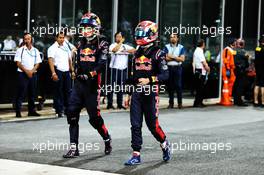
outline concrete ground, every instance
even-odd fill
[[[4,123],[7,122],[14,122],[38,120],[53,119],[57,118],[55,114],[55,111],[52,106],[53,102],[53,100],[46,100],[45,103],[44,108],[40,111],[36,111],[42,115],[39,117],[28,117],[27,114],[27,103],[23,103],[22,108],[21,115],[22,113],[22,118],[16,118],[15,116],[15,112],[13,108],[12,104],[0,104],[0,122]],[[106,109],[107,105],[106,103],[107,101],[105,98],[105,104],[102,103],[103,99],[102,97],[100,107],[101,111],[108,112],[116,112],[125,111],[123,110],[117,110],[119,109],[111,110],[113,109],[109,110]],[[160,103],[159,105],[160,109],[165,109],[168,105],[168,98],[165,96],[161,96],[160,99]],[[193,99],[188,98],[184,98],[183,100],[184,104],[183,103],[184,107],[188,107],[192,106],[193,102]],[[211,100],[205,103],[209,104],[215,104],[215,100]],[[87,115],[87,113],[85,109],[83,109],[82,114],[83,115]],[[114,103],[116,101],[115,97],[114,99]],[[36,105],[38,104],[36,101]],[[116,107],[115,103],[114,106]],[[177,105],[174,106],[177,107]],[[129,109],[126,110],[129,111]]]
[[[99,171],[110,173],[125,174],[171,174],[217,174],[238,174],[236,175],[249,174],[260,175],[264,174],[264,139],[263,135],[264,131],[264,109],[250,106],[245,108],[239,107],[232,107],[212,106],[204,108],[185,108],[181,110],[176,109],[170,110],[164,109],[160,111],[160,123],[173,147],[172,160],[168,163],[163,163],[161,150],[158,144],[147,129],[145,123],[143,126],[143,135],[142,164],[134,167],[126,167],[122,164],[131,156],[130,139],[131,135],[130,132],[129,113],[125,111],[122,112],[108,111],[103,112],[102,115],[113,139],[113,151],[111,155],[105,156],[103,152],[104,148],[103,142],[96,131],[88,124],[88,117],[84,114],[80,120],[80,149],[82,153],[80,157],[75,159],[63,159],[62,154],[66,152],[69,140],[68,129],[66,118],[33,121],[0,123],[1,132],[0,133],[0,159],[8,159],[48,165],[75,168],[84,170]],[[0,167],[0,174],[4,173],[2,165]],[[35,169],[36,175],[40,169]],[[61,174],[59,169],[57,174]]]

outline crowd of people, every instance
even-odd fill
[[[263,107],[264,105],[264,77],[262,67],[264,63],[263,54],[264,36],[261,36],[258,45],[255,50],[255,59],[244,50],[245,42],[242,38],[236,39],[230,38],[228,42],[228,46],[223,49],[222,56],[222,84],[221,104],[228,105],[249,106],[245,101],[249,101],[253,100],[253,105]],[[77,66],[76,56],[88,53],[94,54],[92,50],[88,49],[79,54],[78,49],[82,41],[79,42],[79,46],[75,46],[71,44],[69,35],[62,31],[55,36],[55,42],[47,50],[48,63],[51,74],[51,79],[54,85],[53,106],[58,117],[62,117],[66,113],[73,82],[76,81],[76,74]],[[115,42],[111,44],[107,50],[107,59],[110,59],[106,70],[102,71],[101,77],[105,83],[112,86],[111,91],[103,94],[104,98],[107,98],[107,109],[128,109],[130,102],[130,95],[123,89],[117,92],[114,89],[116,85],[120,86],[124,86],[132,73],[129,67],[129,61],[138,49],[126,44],[124,34],[119,30],[114,36]],[[36,82],[37,70],[41,61],[39,52],[37,48],[33,47],[33,38],[30,33],[26,33],[23,37],[22,45],[16,52],[15,60],[18,67],[18,89],[15,101],[16,111],[16,117],[21,117],[21,106],[24,96],[27,90],[29,97],[29,116],[39,116],[35,109]],[[169,97],[168,104],[168,109],[174,108],[175,90],[177,95],[177,106],[180,110],[183,106],[182,98],[183,88],[183,65],[186,55],[186,49],[180,42],[180,35],[176,33],[172,33],[169,37],[169,43],[164,46],[161,50],[166,55],[165,60],[168,67],[169,77],[164,83]],[[203,100],[205,96],[205,87],[211,70],[205,51],[206,44],[204,40],[200,38],[197,42],[193,55],[192,62],[195,94],[194,107],[205,107]],[[15,49],[16,45],[14,41],[9,37],[7,37],[5,47],[11,50]],[[113,106],[113,93],[117,95],[116,99],[117,106]],[[40,101],[39,107],[39,109],[42,109],[44,101]],[[32,57],[33,62],[27,61],[28,57]],[[29,67],[32,75],[27,75],[28,70]],[[127,96],[124,101],[123,95]],[[95,58],[84,58],[89,60]]]
[[[22,43],[23,42],[21,38],[17,37],[17,41],[13,40],[13,37],[10,35],[9,35],[3,40],[4,41],[0,43],[0,51],[16,51]]]
[[[245,42],[242,38],[236,39],[233,38],[229,39],[228,46],[223,50],[222,57],[222,64],[223,62],[222,70],[222,74],[223,84],[222,93],[221,104],[226,105],[248,106],[249,104],[245,102],[253,100],[253,105],[256,107],[264,107],[263,80],[263,69],[264,61],[263,56],[264,36],[261,36],[259,40],[259,46],[256,47],[255,52],[255,59],[253,60],[251,55],[248,54],[245,50]],[[252,81],[252,77],[255,77],[255,80]]]
[[[50,79],[54,84],[53,106],[58,117],[66,115],[69,126],[70,142],[71,146],[69,151],[62,157],[71,158],[79,156],[78,148],[79,130],[79,121],[80,113],[83,107],[87,109],[90,124],[98,131],[105,143],[105,155],[110,154],[112,150],[111,143],[111,137],[100,112],[101,80],[103,72],[105,78],[112,87],[128,85],[136,88],[160,86],[165,83],[169,98],[168,109],[174,108],[174,93],[177,92],[177,102],[179,110],[183,107],[182,96],[182,75],[186,52],[185,47],[180,42],[180,34],[172,33],[169,37],[169,42],[163,49],[157,45],[158,31],[157,24],[150,21],[142,21],[136,27],[134,36],[137,48],[125,44],[125,38],[122,32],[116,32],[115,37],[115,42],[110,45],[100,32],[101,24],[99,17],[92,13],[87,13],[82,18],[79,25],[83,27],[81,40],[76,47],[70,43],[65,32],[61,31],[56,34],[54,44],[49,47],[47,51],[48,62],[51,75]],[[141,164],[140,154],[142,139],[141,129],[144,115],[147,126],[160,145],[163,153],[163,160],[167,162],[170,158],[170,144],[159,124],[158,119],[159,88],[152,90],[148,95],[145,88],[141,92],[133,90],[122,89],[117,92],[117,109],[126,109],[130,106],[130,115],[132,139],[131,144],[133,151],[132,158],[125,162],[125,165]],[[246,79],[249,69],[249,56],[244,49],[245,43],[244,39],[230,39],[229,44],[222,52],[222,73],[223,85],[221,97],[221,104],[226,105],[234,104],[240,106],[248,106],[241,97],[245,95]],[[37,71],[42,60],[38,49],[33,46],[33,36],[29,33],[24,33],[22,46],[17,50],[14,60],[18,68],[18,85],[15,103],[16,117],[21,117],[21,104],[27,91],[28,97],[28,116],[41,116],[35,110],[36,81]],[[193,107],[205,107],[203,100],[205,96],[205,88],[211,69],[204,52],[206,44],[203,39],[199,39],[196,44],[196,48],[193,54],[193,64],[194,85],[196,93]],[[256,79],[254,91],[254,106],[264,106],[264,35],[259,40],[260,45],[255,50],[255,65]],[[107,95],[107,109],[113,109],[113,90]],[[111,56],[108,70],[104,70],[109,56]],[[13,44],[9,41],[6,47],[12,50]],[[131,66],[129,68],[129,55],[133,55]],[[124,93],[128,94],[124,103],[123,97]]]

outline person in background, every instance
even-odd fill
[[[109,48],[109,50],[111,53],[110,72],[111,72],[110,79],[112,87],[113,89],[115,84],[121,87],[123,86],[127,77],[128,58],[128,54],[132,54],[136,51],[135,50],[134,48],[126,44],[124,44],[125,39],[122,33],[118,31],[115,35],[115,43],[111,44]],[[120,109],[126,109],[123,105],[123,93],[121,89],[117,94],[117,108]],[[107,109],[114,109],[113,104],[113,92],[111,92],[107,94],[108,102]]]
[[[13,40],[11,35],[7,36],[8,37],[4,40],[3,44],[4,42],[4,46],[3,49],[5,51],[14,51],[15,50],[17,46],[15,41]]]
[[[21,36],[16,36],[16,40],[18,44],[19,47],[22,46],[23,42],[23,38],[19,37]],[[35,42],[35,45],[37,48],[36,44]]]
[[[167,88],[168,88],[169,98],[169,104],[168,108],[174,108],[174,95],[175,89],[177,93],[178,107],[180,110],[182,107],[182,72],[183,72],[182,68],[182,64],[185,60],[185,49],[183,45],[179,44],[179,35],[175,33],[174,33],[170,35],[170,43],[166,45],[165,46],[164,50],[166,54],[166,59],[169,71],[169,78]]]
[[[48,60],[50,68],[52,75],[52,77],[51,77],[54,82],[55,86],[54,93],[54,107],[58,116],[59,117],[63,117],[63,110],[65,114],[66,113],[67,113],[68,102],[71,89],[71,75],[74,79],[75,75],[74,70],[72,63],[71,50],[65,45],[64,40],[64,34],[65,33],[61,32],[56,35],[56,42],[48,48]]]
[[[242,96],[245,92],[246,85],[247,81],[247,69],[249,65],[248,58],[249,60],[249,57],[244,50],[245,42],[243,39],[237,39],[236,44],[236,55],[234,56],[235,68],[235,74],[236,78],[233,89],[234,104],[238,106],[249,106],[242,100]]]
[[[24,97],[27,91],[28,95],[28,116],[41,116],[35,110],[35,102],[36,80],[36,73],[40,63],[42,62],[40,55],[39,50],[32,46],[32,37],[30,33],[25,33],[23,37],[23,46],[19,48],[16,52],[14,60],[16,62],[18,69],[17,68],[18,76],[18,82],[17,93],[16,97],[15,102],[16,117],[19,118],[21,117],[21,108]]]
[[[196,91],[196,93],[195,98],[193,106],[196,107],[205,107],[204,103],[203,105],[204,93],[204,89],[206,82],[206,78],[208,75],[210,71],[210,68],[207,63],[204,54],[205,42],[203,39],[199,39],[201,40],[198,40],[196,49],[195,50],[193,56],[193,63],[194,75],[195,79],[194,84]]]
[[[256,77],[256,84],[254,90],[254,106],[260,106],[264,107],[264,36],[261,36],[260,40],[259,41],[259,45],[255,50],[255,60],[254,65],[255,63]],[[259,97],[261,94],[261,99],[259,103]]]
[[[224,85],[226,83],[228,86],[228,102],[225,101],[223,97],[222,98],[220,104],[227,105],[232,104],[232,93],[235,80],[236,79],[235,74],[235,65],[234,58],[236,54],[236,39],[234,38],[229,38],[228,42],[228,46],[226,46],[222,52],[222,63],[223,61],[222,68],[222,80]],[[223,91],[222,93],[224,93]]]

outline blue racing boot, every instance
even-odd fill
[[[75,145],[77,144],[71,144],[69,151],[65,154],[64,153],[63,158],[75,158],[79,156],[79,153],[78,146]]]
[[[137,165],[141,164],[140,154],[134,153],[133,152],[132,158],[128,160],[128,161],[124,163],[124,165],[129,166]]]
[[[163,153],[163,160],[166,162],[170,160],[171,158],[171,153],[170,142],[169,144],[168,140],[165,140],[161,145],[161,146]]]

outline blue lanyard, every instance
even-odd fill
[[[65,46],[59,46],[59,48],[68,53],[69,53],[69,49],[66,48],[65,50]]]
[[[36,57],[37,57],[36,53],[36,49],[34,47],[34,55],[30,54],[32,53],[27,50],[27,53],[32,57],[34,57],[34,66],[36,62]],[[21,62],[22,64],[23,57],[24,47],[23,47],[21,55]]]

